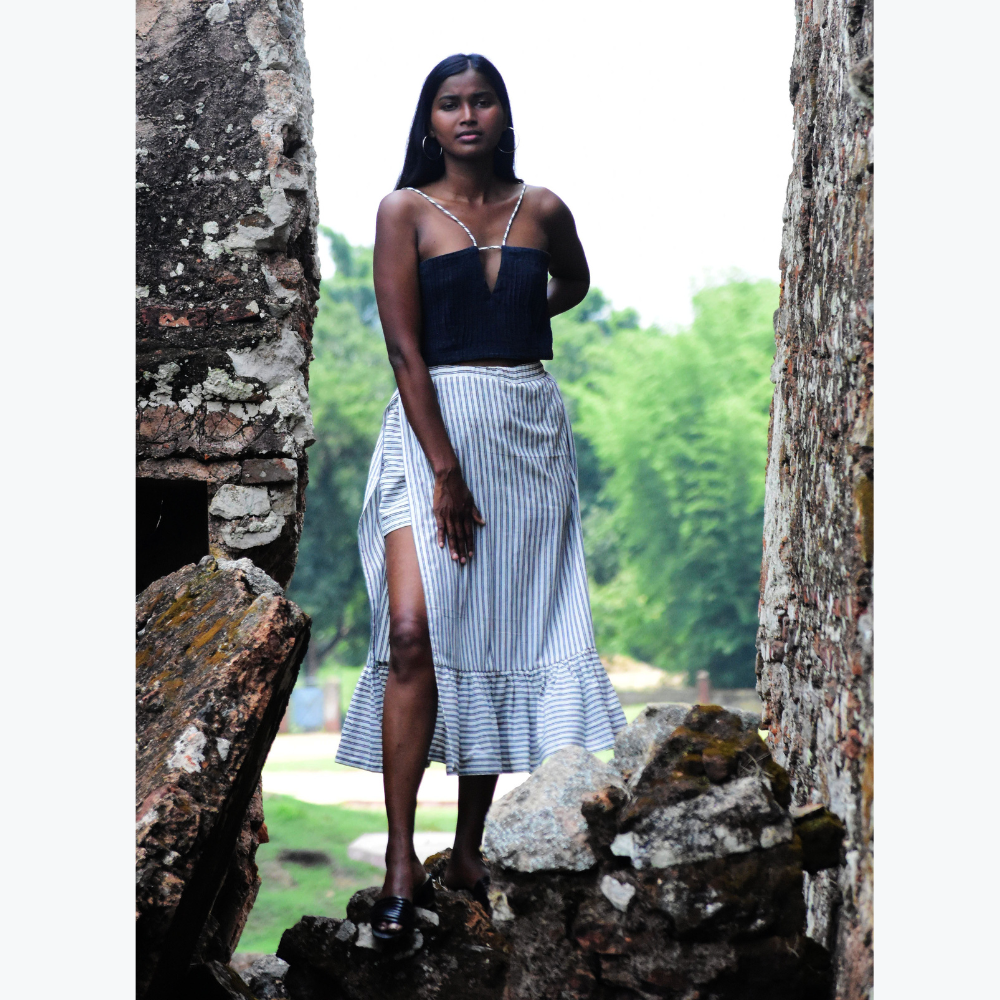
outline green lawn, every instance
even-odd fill
[[[347,845],[361,834],[387,830],[384,810],[362,810],[330,805],[314,805],[285,796],[265,795],[264,810],[270,842],[259,847],[257,857],[262,884],[239,944],[238,951],[274,953],[283,931],[294,924],[304,915],[321,915],[342,918],[348,901],[355,892],[370,885],[381,884],[384,874],[381,869],[347,858]],[[421,831],[454,831],[457,815],[457,809],[419,807],[416,816],[416,830]],[[279,861],[277,856],[284,849],[304,849],[326,852],[332,860],[331,866],[311,867]]]

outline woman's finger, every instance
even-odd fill
[[[473,517],[476,523],[481,526],[485,525],[485,521],[478,508],[473,505]]]
[[[456,514],[453,519],[456,536],[456,549],[458,553],[460,565],[464,565],[467,559],[467,541],[465,535],[464,517],[460,514]]]
[[[456,535],[454,521],[450,515],[447,515],[445,520],[448,544],[452,560],[458,560],[459,557],[456,542]]]
[[[462,547],[466,563],[471,558],[473,545],[472,546],[471,528],[468,513],[466,510],[461,517]]]
[[[444,547],[445,541],[445,523],[442,515],[436,515],[437,527],[437,538],[439,547]]]
[[[470,560],[474,553],[474,507],[466,513],[465,526],[467,542],[467,549]]]

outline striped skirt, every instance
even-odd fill
[[[575,451],[568,417],[557,385],[539,362],[512,367],[434,366],[430,370],[446,428],[485,526],[475,528],[475,556],[462,568],[437,541],[432,506],[434,475],[395,393],[387,408],[372,460],[359,527],[359,547],[372,610],[372,635],[368,658],[345,719],[337,761],[376,772],[382,769],[381,736],[382,706],[389,665],[389,627],[384,535],[407,523],[412,527],[424,592],[438,694],[438,712],[429,758],[444,763],[451,774],[491,774],[533,770],[545,757],[568,744],[594,751],[608,749],[626,720],[595,649],[580,524]]]

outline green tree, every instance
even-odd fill
[[[588,439],[605,477],[599,493],[604,515],[597,520],[598,538],[588,540],[588,550],[612,549],[618,558],[598,560],[593,597],[597,641],[605,650],[627,652],[678,670],[708,669],[717,685],[752,685],[763,509],[765,456],[770,396],[769,368],[773,349],[772,314],[777,302],[777,287],[771,282],[736,281],[701,291],[694,298],[695,319],[690,329],[669,336],[658,330],[614,324],[610,335],[597,340],[588,333],[582,354],[586,372],[566,388],[575,403],[578,435]]]
[[[365,657],[369,635],[370,612],[357,545],[357,530],[372,451],[381,425],[382,413],[395,387],[378,319],[372,280],[372,249],[351,247],[345,238],[323,227],[323,232],[330,241],[337,270],[333,277],[323,282],[313,334],[314,359],[310,367],[309,389],[317,440],[309,451],[309,476],[304,523],[296,571],[288,595],[313,617],[314,642],[320,659],[332,651],[343,662],[361,663]]]

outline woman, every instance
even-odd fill
[[[580,526],[573,438],[559,390],[540,362],[552,357],[549,317],[579,304],[589,288],[589,269],[568,208],[548,189],[525,186],[514,174],[515,136],[506,88],[497,68],[480,55],[455,55],[437,64],[423,84],[398,185],[378,207],[373,280],[389,357],[397,383],[373,457],[358,537],[373,611],[371,651],[345,720],[337,761],[383,773],[389,832],[386,884],[372,914],[373,933],[385,941],[404,939],[413,925],[413,905],[431,905],[434,892],[412,845],[417,790],[428,759],[442,762],[460,778],[455,845],[443,881],[451,889],[468,889],[487,905],[488,872],[478,849],[499,772],[533,770],[543,757],[568,744],[605,750],[626,721],[594,647]]]

